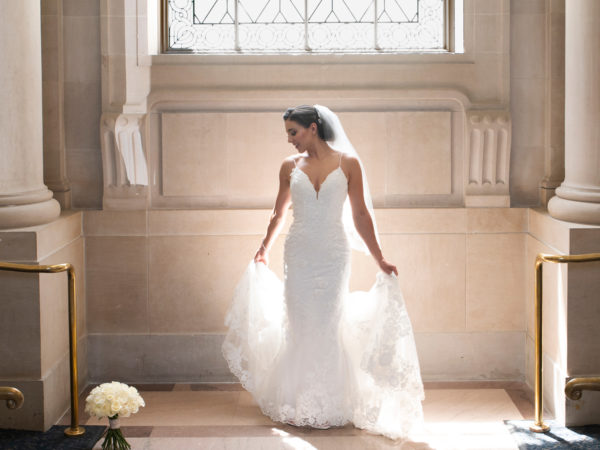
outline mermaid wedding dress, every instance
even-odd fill
[[[231,370],[252,395],[264,413],[275,421],[318,428],[338,426],[351,422],[357,427],[395,439],[408,436],[422,423],[422,402],[424,395],[412,329],[396,277],[379,272],[375,284],[369,292],[348,292],[351,251],[342,222],[342,208],[347,195],[347,179],[340,166],[330,173],[317,192],[306,174],[296,166],[291,173],[290,185],[294,220],[284,244],[285,284],[263,264],[250,263],[236,288],[232,304],[226,318],[228,330],[223,346],[223,353]]]

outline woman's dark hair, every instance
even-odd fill
[[[333,139],[333,134],[327,123],[323,121],[319,114],[317,109],[313,106],[307,105],[301,105],[296,107],[288,108],[283,115],[283,120],[291,120],[298,123],[305,128],[308,128],[312,123],[316,123],[318,135],[321,139],[328,141]]]

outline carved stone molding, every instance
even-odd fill
[[[101,120],[101,140],[104,183],[103,209],[146,209],[148,202],[148,168],[143,142],[143,127],[145,114],[124,114],[104,113]]]
[[[465,163],[465,207],[505,207],[510,206],[509,183],[510,167],[511,127],[510,115],[508,111],[469,111],[467,115],[467,141]]]

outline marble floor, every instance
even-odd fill
[[[350,427],[316,430],[289,426],[275,423],[263,416],[251,397],[239,384],[172,384],[136,385],[147,405],[138,413],[120,421],[122,430],[133,449],[183,450],[188,449],[232,450],[277,449],[301,450],[316,449],[362,450],[395,448],[412,449],[517,449],[516,444],[506,430],[502,420],[533,419],[533,392],[522,383],[482,382],[436,383],[425,383],[426,399],[424,403],[425,429],[411,441],[397,442]],[[82,395],[80,403],[80,422],[84,425],[106,424],[106,420],[100,421],[85,414],[82,409],[91,386]],[[59,423],[68,424],[70,419],[66,415]],[[99,442],[94,449],[101,449]]]

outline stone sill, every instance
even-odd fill
[[[155,55],[151,56],[151,65],[241,65],[314,64],[419,64],[475,64],[473,55],[466,53],[452,53],[445,51],[428,51],[430,52],[378,53],[360,53],[344,54],[338,53],[288,54],[236,54],[232,53],[214,54],[199,54],[175,53]]]

